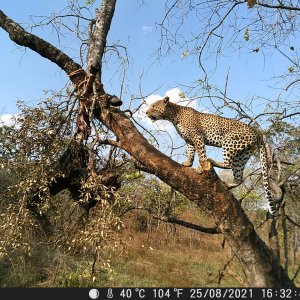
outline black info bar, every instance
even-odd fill
[[[97,288],[92,287],[90,288],[7,288],[0,289],[0,299],[10,300],[21,299],[39,300],[47,298],[48,299],[65,299],[80,300],[97,299],[102,300],[113,299],[120,300],[130,299],[134,300],[143,299],[145,300],[150,299],[300,299],[300,289],[294,288],[220,288],[166,288]]]

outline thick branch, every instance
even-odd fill
[[[49,43],[33,34],[30,33],[25,30],[18,24],[8,17],[0,10],[0,25],[3,29],[9,33],[9,36],[12,41],[21,46],[27,47],[41,55],[42,57],[46,58],[51,61],[58,65],[62,70],[69,74],[77,70],[81,69],[81,66],[75,62],[66,54]],[[75,76],[71,78],[76,85],[83,81],[85,74],[82,69],[83,73],[80,72]]]
[[[271,287],[286,286],[294,286],[274,257],[273,253],[257,235],[252,224],[242,209],[239,203],[213,170],[205,171],[200,175],[191,168],[184,167],[154,148],[141,134],[127,116],[117,109],[106,109],[98,103],[94,112],[97,117],[115,134],[119,145],[136,159],[139,163],[173,188],[180,192],[203,208],[213,217],[216,224],[230,245],[233,251],[239,259],[249,280],[249,284],[254,287],[263,286]],[[0,26],[9,33],[11,39],[21,46],[28,47],[56,64],[68,74],[72,73],[71,79],[78,87],[86,76],[85,71],[81,70],[81,66],[76,63],[68,56],[47,42],[26,31],[0,11]],[[109,10],[113,15],[115,0],[103,0],[102,4],[110,5],[107,9],[103,6],[104,17],[111,18]],[[103,30],[98,29],[98,32],[104,33],[106,39],[110,24],[107,18],[103,25]],[[104,91],[97,91],[99,101],[103,98],[109,99],[109,95],[103,95]],[[98,57],[102,60],[101,49]],[[104,42],[101,47],[106,47]]]
[[[70,57],[63,52],[52,45],[48,42],[26,31],[22,27],[7,16],[0,9],[0,27],[7,31],[12,41],[21,46],[27,47],[39,54],[43,57],[51,61],[60,67],[64,71],[69,75],[70,79],[75,85],[78,89],[82,88],[82,84],[86,83],[84,91],[84,95],[88,97],[88,92],[90,92],[90,88],[93,82],[91,81],[86,82],[87,74],[78,63],[74,62]],[[107,99],[111,106],[118,106],[122,105],[122,101],[115,96],[111,96]],[[103,35],[106,38],[110,25],[110,23],[105,23],[105,29]],[[102,85],[98,85],[98,94],[105,94]],[[111,22],[112,14],[107,22]],[[104,48],[106,43],[102,42]],[[113,14],[114,10],[109,11]],[[115,4],[115,0],[112,0],[114,4]]]
[[[106,42],[108,33],[114,13],[115,8],[116,0],[102,0],[101,9],[96,11],[96,18],[95,27],[93,32],[90,37],[89,44],[88,59],[87,57],[88,67],[88,72],[98,76],[98,81],[101,82],[101,78],[102,60],[104,52],[106,46]]]

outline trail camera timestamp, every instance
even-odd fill
[[[121,299],[145,299],[149,297],[152,299],[300,299],[300,289],[290,289],[252,288],[153,288],[145,288],[147,289],[139,288],[132,289],[120,289],[118,294]]]

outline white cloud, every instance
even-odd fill
[[[183,106],[191,107],[196,109],[196,101],[189,98],[184,97],[184,93],[178,88],[173,88],[164,93],[166,94],[164,95],[169,97],[171,102],[177,103]]]
[[[146,35],[147,35],[153,32],[153,27],[145,25],[143,25],[142,28],[143,34]]]
[[[169,97],[171,102],[178,103],[183,106],[187,106],[191,107],[196,108],[196,101],[192,101],[191,99],[182,97],[183,93],[178,87],[167,90],[164,96],[162,96],[158,94],[153,94],[144,99],[144,103],[140,107],[139,111],[136,112],[135,117],[136,117],[141,121],[148,125],[149,127],[153,127],[153,126],[157,129],[161,130],[174,131],[175,129],[173,125],[169,122],[168,121],[160,120],[154,122],[149,119],[146,115],[146,111],[149,106],[153,103],[164,98],[165,96]]]
[[[134,114],[139,120],[144,121],[145,121],[150,124],[152,122],[148,122],[151,120],[146,116],[146,111],[147,109],[150,105],[158,100],[164,98],[157,94],[153,94],[144,99],[144,101],[137,112]]]
[[[171,122],[164,120],[153,121],[146,116],[146,111],[149,106],[153,103],[164,98],[165,96],[169,96],[172,102],[178,102],[180,98],[179,95],[181,89],[175,88],[176,89],[171,89],[166,92],[165,95],[155,94],[150,95],[144,99],[142,104],[139,109],[134,115],[135,118],[138,119],[140,124],[145,128],[151,131],[155,130],[159,131],[154,134],[157,138],[159,142],[159,148],[164,152],[168,152],[170,149],[170,145],[174,145],[179,143],[183,144],[183,141],[178,135],[174,126]]]
[[[2,114],[4,115],[0,115],[0,127],[3,126],[11,126],[16,123],[15,122],[16,115],[8,114]]]
[[[175,87],[177,88],[173,88],[169,90],[165,93],[165,96],[168,96],[170,99],[170,101],[176,103],[183,99],[179,97],[182,93],[182,92],[179,88]]]

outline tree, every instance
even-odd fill
[[[110,131],[106,138],[99,137],[94,139],[94,143],[101,146],[108,145],[122,149],[131,156],[139,169],[155,175],[174,189],[180,192],[210,214],[223,235],[242,265],[250,286],[293,286],[292,282],[275,258],[273,253],[259,237],[249,219],[235,198],[208,163],[201,176],[190,168],[185,168],[156,149],[149,143],[137,129],[130,117],[124,112],[114,106],[118,106],[121,102],[118,98],[105,92],[101,79],[101,68],[107,37],[114,13],[116,0],[102,0],[100,11],[96,12],[95,19],[90,22],[89,31],[87,66],[84,70],[82,65],[75,62],[62,51],[40,38],[26,31],[18,24],[0,11],[0,26],[8,33],[11,40],[21,46],[27,47],[54,63],[65,72],[75,86],[74,90],[77,107],[72,112],[75,116],[75,132],[61,159],[57,158],[56,163],[59,167],[47,179],[43,186],[48,190],[55,187],[58,182],[66,176],[63,162],[67,162],[68,168],[72,168],[70,174],[74,174],[79,178],[85,178],[93,172],[100,178],[104,178],[97,169],[95,160],[90,164],[93,151],[86,151],[85,145],[93,133],[92,125],[97,123],[96,132],[100,127]],[[29,202],[38,205],[42,198],[43,194],[41,189],[34,192]],[[74,124],[68,123],[71,128]],[[71,159],[65,159],[71,155]]]

